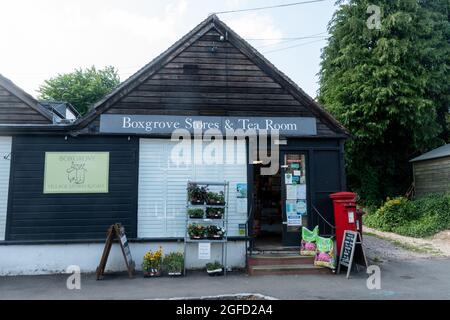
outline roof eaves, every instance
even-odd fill
[[[445,157],[450,157],[450,144],[447,144],[432,150],[417,157],[416,157],[409,161],[410,162],[412,163],[422,161],[437,159]]]

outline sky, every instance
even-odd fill
[[[86,68],[95,65],[98,69],[110,65],[117,68],[122,82],[169,47],[213,12],[243,9],[298,2],[293,0],[276,1],[272,0],[224,0],[220,1],[194,0],[63,0],[15,0],[0,2],[0,74],[8,78],[30,94],[37,97],[39,85],[46,79],[81,68]],[[218,14],[219,18],[245,39],[269,39],[267,40],[247,40],[278,68],[293,80],[313,98],[317,93],[321,50],[326,44],[327,26],[336,8],[334,4],[335,0],[326,0],[319,2],[282,8],[236,13]],[[279,38],[314,36],[313,38],[288,41]]]

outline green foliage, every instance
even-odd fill
[[[206,236],[207,234],[207,230],[205,226],[199,224],[193,223],[188,226],[188,233],[190,237],[198,237],[202,238]]]
[[[163,262],[163,267],[165,271],[171,273],[175,273],[182,272],[184,267],[184,257],[183,253],[179,252],[172,252],[170,253],[164,257]]]
[[[194,218],[198,219],[203,218],[204,214],[204,210],[200,208],[195,208],[193,209],[189,209],[188,211],[188,215],[190,218]]]
[[[215,238],[215,237],[219,238],[223,237],[225,233],[225,229],[221,227],[214,225],[210,225],[206,227],[206,235],[210,238]]]
[[[212,219],[222,219],[222,218],[224,214],[224,208],[208,207],[206,210],[206,214],[207,218]]]
[[[208,190],[206,186],[201,187],[194,183],[190,183],[188,186],[188,191],[189,201],[194,204],[203,204],[206,200]]]
[[[329,26],[330,40],[322,55],[319,101],[349,130],[353,137],[346,145],[348,179],[350,187],[357,192],[366,203],[378,203],[387,196],[403,194],[411,183],[409,159],[442,143],[442,139],[448,139],[448,126],[445,119],[448,113],[450,76],[449,68],[450,52],[450,25],[448,19],[450,5],[448,0],[404,0],[400,1],[384,0],[349,0],[341,3]],[[381,7],[381,29],[369,29],[366,24],[368,18],[367,7],[372,4]]]
[[[421,237],[430,236],[442,231],[450,228],[450,193],[446,194],[431,194],[413,201],[408,200],[402,196],[388,201],[376,211],[364,216],[364,223],[370,227],[389,232],[394,232],[403,235],[415,237]]]
[[[217,193],[215,192],[207,192],[206,198],[208,204],[223,204],[225,203],[225,199],[223,191],[221,191]]]
[[[223,265],[218,261],[216,261],[212,263],[207,263],[206,265],[206,269],[211,271],[214,270],[222,269],[223,267]]]
[[[110,66],[98,71],[94,66],[85,70],[77,69],[73,72],[65,74],[61,74],[44,82],[40,87],[38,91],[40,95],[39,98],[43,100],[52,100],[69,102],[78,110],[81,115],[86,114],[90,106],[101,99],[113,90],[121,82],[117,70]]]

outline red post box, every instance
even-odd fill
[[[334,212],[335,222],[337,254],[340,255],[341,246],[344,233],[346,230],[357,231],[362,234],[362,215],[356,208],[356,200],[357,194],[350,192],[340,192],[329,195],[332,200]]]

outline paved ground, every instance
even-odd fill
[[[173,278],[145,279],[138,275],[133,279],[128,279],[125,274],[109,276],[101,281],[96,281],[93,275],[82,275],[81,290],[66,290],[66,275],[49,276],[17,277],[0,277],[0,299],[149,299],[183,297],[189,296],[193,297],[224,294],[257,293],[282,299],[450,299],[450,274],[447,269],[450,264],[450,258],[429,258],[425,259],[413,258],[400,260],[395,257],[375,262],[380,266],[382,273],[381,290],[368,290],[366,286],[367,275],[363,273],[355,274],[352,279],[347,280],[344,275],[321,275],[248,277],[244,274],[232,274],[227,277],[220,277],[212,278],[200,273],[191,274],[184,278]],[[369,244],[382,240],[367,236],[364,241]],[[373,252],[369,249],[368,256],[373,257]],[[388,242],[382,245],[389,246]]]

